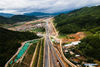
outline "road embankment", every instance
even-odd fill
[[[60,41],[60,42],[61,54],[64,61],[70,65],[68,66],[74,67],[78,67],[76,65],[71,62],[64,56],[62,48],[62,41]]]

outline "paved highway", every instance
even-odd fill
[[[49,67],[50,63],[49,65],[49,54],[48,49],[49,51],[47,41],[46,39],[45,43],[46,41],[45,46],[45,67]]]
[[[54,53],[55,51],[55,54],[59,61],[62,67],[63,65],[64,67],[64,63],[66,67],[68,67],[68,63],[71,67],[78,67],[76,65],[71,62],[62,54],[64,52],[61,52],[61,57],[60,56],[58,54],[58,49],[56,53],[55,49],[51,43]],[[52,35],[56,37],[58,34],[56,31],[56,30],[52,22],[53,21],[49,21],[52,19],[49,19],[46,21],[50,22],[48,26],[49,27],[50,35]],[[64,60],[61,60],[61,58],[62,57]],[[63,62],[64,61],[66,62]]]
[[[45,20],[46,24],[45,28],[46,30],[46,35],[45,39],[46,37],[45,42],[45,62],[44,67],[65,67],[65,66],[56,52],[56,51],[52,43],[51,42],[50,37],[52,34],[52,30],[49,25],[48,22],[50,20],[46,19],[48,20]]]
[[[46,67],[50,67],[50,59],[49,52],[51,51],[49,51],[48,38],[49,32],[47,28],[47,27],[46,25],[45,27],[46,31],[45,44],[45,59],[44,66]],[[47,25],[47,23],[45,24]]]

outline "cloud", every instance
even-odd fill
[[[65,11],[69,10],[67,11],[79,8],[86,6],[93,6],[100,5],[100,0],[0,0],[0,9],[3,9],[1,10],[0,11],[0,12],[7,13],[22,14],[28,12],[47,12],[51,13],[63,11]]]

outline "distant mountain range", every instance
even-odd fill
[[[0,24],[7,24],[5,23],[9,24],[12,24],[18,22],[29,21],[39,18],[51,16],[55,16],[60,14],[63,13],[69,13],[71,11],[66,11],[64,12],[53,13],[49,13],[37,12],[25,13],[22,15],[17,15],[6,13],[0,13]]]
[[[30,13],[26,13],[23,15],[32,16],[34,15],[35,16],[43,16],[54,15],[58,15],[60,13],[48,13],[36,12],[32,12]]]
[[[13,16],[8,18],[6,17],[0,16],[0,24],[12,24],[18,22],[30,21],[38,18],[34,16],[19,15],[13,15]]]
[[[15,14],[4,13],[0,13],[0,16],[7,17],[11,17]]]
[[[25,13],[22,15],[31,16],[53,16],[58,15],[62,13],[69,13],[71,11],[66,11],[64,12],[51,13],[47,13],[39,12],[35,12]],[[0,16],[6,17],[10,17],[14,16],[14,14],[4,13],[0,13]]]

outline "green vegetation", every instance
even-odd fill
[[[75,39],[75,37],[71,36],[73,37],[67,36],[65,37],[68,39]]]
[[[55,26],[59,32],[60,36],[62,36],[68,34],[74,33],[82,31],[86,33],[87,35],[87,37],[81,40],[81,42],[77,48],[78,48],[79,51],[80,49],[80,53],[88,58],[89,61],[91,61],[91,59],[95,59],[100,60],[100,6],[95,6],[91,7],[86,7],[76,10],[73,11],[67,14],[63,14],[56,16],[54,22]],[[72,37],[71,37],[72,39],[74,38]]]
[[[56,16],[54,22],[56,27],[59,32],[60,35],[68,34],[75,33],[81,31],[93,31],[91,32],[95,33],[95,31],[100,31],[100,21],[99,23],[100,19],[100,6],[96,6],[92,7],[85,7],[74,11],[67,14],[63,14]]]
[[[0,24],[12,24],[17,22],[30,21],[38,18],[34,16],[19,15],[15,15],[10,18],[8,18],[1,16],[0,17]]]
[[[71,53],[67,52],[63,54],[66,56],[64,57],[68,57],[66,58],[71,59],[69,58],[73,56],[69,54]]]
[[[59,35],[59,38],[66,38],[66,35],[62,34],[64,35]]]
[[[13,67],[11,66],[16,67],[30,67],[30,63],[31,63],[34,52],[37,44],[40,40],[34,40],[33,39],[32,44],[27,51],[21,63],[19,63],[9,64],[9,67]]]
[[[44,39],[40,39],[42,40],[38,43],[38,45],[36,49],[36,54],[35,54],[33,62],[32,67],[38,67],[36,66],[40,67],[43,67],[43,56],[44,48],[43,50],[44,46]]]
[[[39,37],[34,33],[27,32],[23,32],[11,31],[0,27],[0,67],[3,67],[6,62],[13,56],[18,49],[19,46],[20,48],[21,42],[34,39]]]
[[[35,50],[37,43],[30,46],[30,49],[28,51],[23,60],[23,63],[25,62],[26,63],[29,64],[28,67],[29,67]],[[25,66],[21,66],[21,67],[25,67]],[[27,66],[27,65],[26,66]]]
[[[85,38],[81,40],[81,42],[78,46],[79,51],[80,49],[81,54],[86,56],[87,58],[92,59],[90,58],[95,59],[96,59],[100,61],[100,34],[92,34],[94,35],[90,35]]]
[[[39,54],[41,42],[39,42],[37,47],[36,48],[36,54],[35,54],[33,62],[32,67],[37,67],[39,56]]]
[[[41,27],[40,28],[36,28],[32,29],[32,31],[37,33],[40,32],[45,32],[45,28]]]
[[[40,50],[38,63],[38,67],[43,67],[43,61],[44,49],[44,39],[42,39],[42,42]]]
[[[35,24],[33,25],[43,23],[45,23],[41,21],[42,22],[35,22],[30,24]]]
[[[10,28],[13,27],[20,26],[25,24],[25,22],[20,22],[22,23],[18,22],[20,23],[10,24],[2,24],[2,27]],[[7,26],[4,26],[5,25]]]

